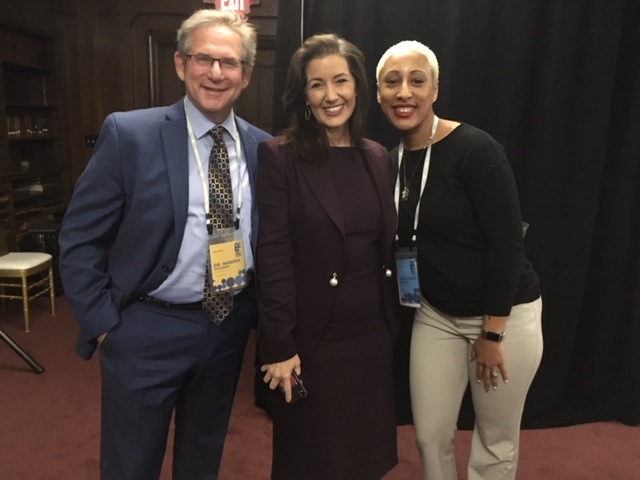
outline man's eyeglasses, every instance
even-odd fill
[[[214,62],[218,62],[221,70],[226,71],[234,71],[241,67],[246,61],[231,57],[215,58],[203,53],[198,53],[196,54],[187,54],[186,57],[190,59],[195,67],[200,70],[210,70],[213,66]]]

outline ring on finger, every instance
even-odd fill
[[[498,377],[499,373],[496,371],[491,373],[491,377],[495,377],[494,378]]]

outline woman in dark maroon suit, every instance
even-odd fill
[[[259,354],[265,381],[273,391],[283,386],[284,394],[272,393],[267,400],[274,419],[272,480],[378,480],[397,464],[396,433],[392,370],[393,335],[397,329],[393,312],[391,291],[395,284],[389,265],[397,218],[389,186],[389,157],[385,147],[363,138],[368,95],[363,55],[354,45],[334,35],[316,35],[306,40],[291,60],[282,102],[291,124],[283,135],[260,144],[257,195],[260,223],[257,252],[260,299]],[[304,383],[309,395],[295,402],[290,380],[294,371]]]

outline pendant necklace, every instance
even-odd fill
[[[406,163],[408,162],[403,162],[403,171],[404,187],[401,194],[401,198],[404,202],[409,200],[409,184],[413,178],[424,157],[423,157],[427,147],[424,147],[419,157],[412,173],[407,181],[406,174]]]
[[[433,130],[425,147],[423,148],[417,163],[408,181],[406,177],[406,162],[403,162],[403,171],[404,187],[401,193],[401,198],[404,202],[409,200],[409,184],[413,178],[424,157],[426,150],[429,146],[433,137]]]

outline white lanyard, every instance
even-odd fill
[[[434,115],[434,119],[432,129],[429,145],[428,145],[425,157],[425,162],[423,166],[420,193],[414,217],[414,224],[412,240],[414,243],[416,239],[416,230],[417,232],[420,205],[427,179],[429,169],[431,152],[433,139],[438,126],[439,118]],[[396,209],[399,213],[400,191],[400,171],[402,164],[404,150],[404,146],[403,142],[400,142],[398,153],[398,172],[396,180],[394,198],[396,206]]]
[[[203,189],[204,199],[204,205],[208,228],[209,228],[211,215],[210,210],[209,199],[208,176],[205,176],[203,166],[190,119],[186,111],[186,105],[185,107],[185,112],[188,132],[196,160]],[[241,171],[239,159],[241,158],[241,143],[238,137],[235,141],[235,148],[237,164],[238,178],[238,196],[236,212],[234,224],[237,230],[239,227],[240,214],[242,203],[242,183],[246,169],[244,173]]]

